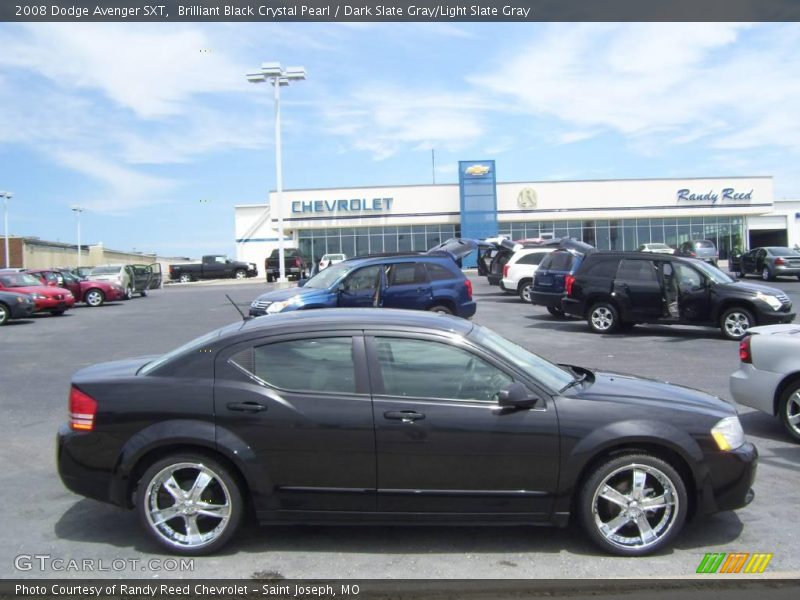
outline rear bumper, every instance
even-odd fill
[[[57,438],[57,466],[59,475],[63,483],[70,491],[83,496],[105,502],[114,502],[111,495],[112,475],[110,471],[104,470],[87,463],[86,457],[96,454],[97,439],[95,434],[89,433],[72,431],[68,424],[62,424],[58,431]]]
[[[739,404],[753,408],[769,414],[774,415],[774,398],[777,387],[784,375],[758,369],[751,364],[740,364],[739,369],[730,375],[729,380],[730,391],[735,401]]]
[[[510,292],[516,292],[516,286],[514,281],[509,279],[501,279],[500,284],[499,284],[502,290]]]
[[[800,267],[779,266],[775,266],[773,272],[774,276],[796,276],[800,275]]]
[[[470,301],[461,304],[458,308],[457,315],[462,318],[471,318],[476,312],[477,305],[474,301]]]
[[[543,292],[534,290],[531,294],[532,302],[533,305],[557,308],[561,308],[561,301],[564,296],[564,292]]]
[[[741,508],[748,505],[754,499],[753,485],[757,469],[758,455],[756,447],[748,442],[736,450],[725,452],[716,452],[707,456],[708,466],[708,474],[701,483],[698,495],[698,514],[708,514]]]

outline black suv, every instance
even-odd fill
[[[612,252],[595,252],[587,256],[574,274],[566,277],[566,295],[562,301],[562,309],[568,314],[586,318],[591,329],[598,333],[608,333],[640,323],[675,324],[719,327],[726,339],[741,340],[751,326],[776,323],[791,323],[795,317],[789,297],[780,290],[758,284],[738,282],[716,268],[700,260],[648,253]]]

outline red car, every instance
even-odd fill
[[[28,273],[3,271],[0,274],[0,290],[20,292],[31,295],[35,302],[35,312],[49,312],[54,315],[61,315],[75,303],[75,296],[67,289],[42,285],[41,281],[36,277]]]
[[[25,271],[39,278],[46,286],[65,288],[72,292],[77,302],[83,302],[92,307],[97,307],[107,302],[125,299],[125,291],[121,286],[105,281],[95,281],[81,280],[69,271],[60,269],[36,269]]]

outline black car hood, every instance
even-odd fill
[[[583,387],[577,388],[576,396],[588,400],[623,402],[633,402],[638,404],[649,403],[673,408],[717,414],[721,417],[736,415],[736,411],[733,405],[721,399],[696,389],[652,379],[642,378],[627,374],[599,371],[591,371],[594,381],[590,375]]]
[[[729,283],[718,284],[726,289],[743,295],[752,296],[759,292],[770,295],[774,295],[785,294],[780,289],[756,283],[741,281],[742,280]]]

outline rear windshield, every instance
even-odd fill
[[[700,248],[714,248],[714,244],[710,241],[706,240],[700,240],[694,242],[695,247]]]
[[[539,268],[560,271],[569,271],[572,266],[574,258],[572,254],[566,251],[554,251],[554,252],[547,254],[541,263]]]
[[[796,250],[786,247],[771,247],[766,249],[771,255],[778,256],[800,256],[800,252]]]

